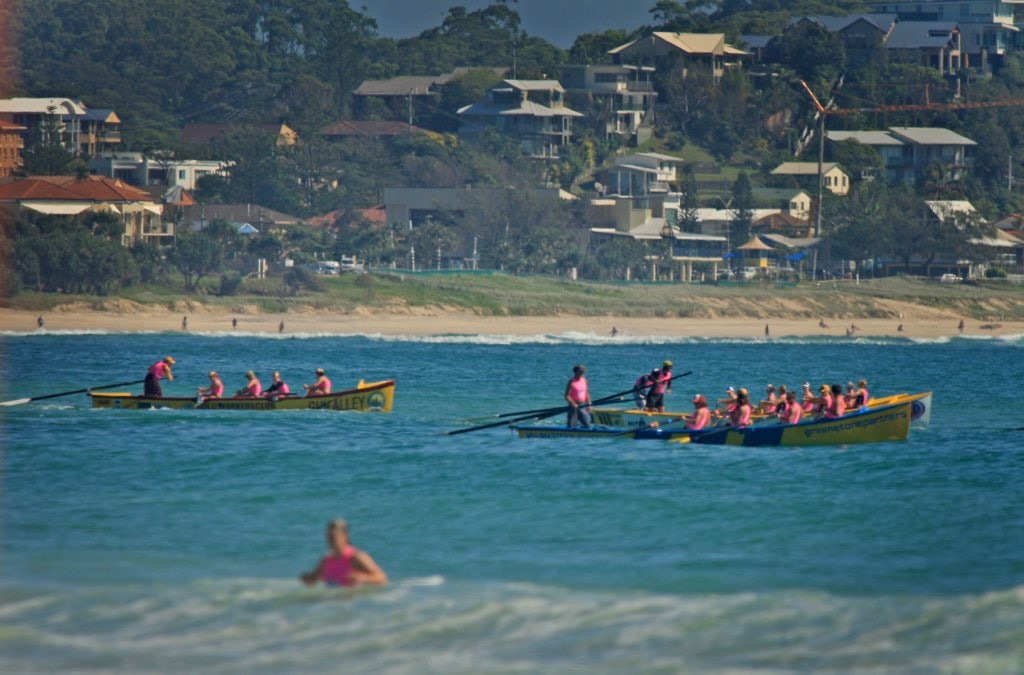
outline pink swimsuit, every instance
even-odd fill
[[[572,380],[569,389],[569,398],[577,403],[582,403],[586,402],[588,390],[587,381],[583,376]]]
[[[151,366],[148,371],[149,374],[153,375],[156,380],[163,379],[166,373],[166,363],[162,361],[158,361]]]
[[[355,554],[355,549],[351,546],[345,546],[340,555],[333,555],[325,557],[322,564],[321,575],[324,582],[330,586],[353,586],[357,583],[351,578],[352,566],[352,560]]]

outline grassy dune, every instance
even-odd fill
[[[2,305],[12,309],[39,311],[72,306],[87,309],[125,312],[137,307],[164,307],[177,311],[202,308],[272,313],[309,309],[344,313],[422,310],[439,311],[466,311],[482,316],[587,316],[798,319],[817,318],[898,318],[902,316],[960,316],[981,321],[1024,320],[1024,287],[1003,282],[983,282],[976,285],[948,284],[905,278],[789,284],[754,283],[730,285],[575,282],[553,277],[517,277],[503,274],[481,275],[374,273],[370,282],[355,275],[322,278],[323,290],[290,294],[277,282],[245,283],[236,296],[222,297],[209,293],[189,296],[165,287],[135,289],[116,298],[57,294],[26,293],[4,300]]]

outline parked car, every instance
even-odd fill
[[[944,273],[940,278],[940,282],[945,283],[956,283],[962,281],[961,277],[953,273]]]
[[[759,269],[756,267],[744,267],[741,273],[741,278],[744,280],[752,280],[756,278],[759,273]]]

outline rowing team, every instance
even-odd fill
[[[273,383],[265,390],[256,374],[251,370],[246,372],[246,384],[233,395],[237,397],[264,398],[274,398],[293,395],[278,371],[272,372]],[[174,381],[172,367],[177,362],[170,355],[150,366],[144,381],[144,397],[163,397],[160,380],[166,377],[167,381]],[[323,368],[316,368],[316,378],[314,384],[303,384],[307,396],[317,396],[330,394],[332,390],[332,383],[327,377]],[[224,384],[217,371],[213,370],[209,372],[210,386],[197,388],[197,396],[204,399],[224,397]]]
[[[818,397],[813,394],[809,382],[804,382],[799,400],[796,392],[781,385],[778,390],[771,383],[767,387],[767,397],[755,406],[750,402],[748,389],[728,387],[726,398],[718,400],[719,408],[712,412],[708,407],[706,399],[701,393],[692,400],[695,407],[694,413],[688,416],[686,427],[690,429],[701,429],[710,424],[712,417],[724,420],[727,426],[744,427],[751,425],[753,417],[775,417],[783,424],[797,424],[805,414],[813,414],[829,418],[838,418],[846,414],[847,409],[858,409],[868,404],[870,397],[866,380],[860,380],[857,388],[849,381],[845,394],[839,384],[821,384]]]

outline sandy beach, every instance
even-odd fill
[[[238,313],[206,306],[198,306],[184,313],[161,309],[132,309],[128,311],[99,311],[77,307],[58,308],[43,315],[47,331],[69,331],[154,332],[183,330],[182,321],[187,318],[187,330],[194,332],[240,332],[253,333],[405,335],[416,336],[456,334],[507,335],[517,336],[577,333],[610,336],[614,330],[618,336],[660,336],[742,338],[772,338],[792,336],[879,336],[921,338],[936,338],[961,334],[958,317],[954,314],[908,305],[902,319],[850,318],[799,319],[787,318],[668,318],[559,315],[555,316],[504,317],[482,316],[467,312],[451,312],[427,310],[373,313],[362,311],[354,313],[319,312],[308,310],[280,313]],[[1024,322],[983,322],[964,319],[963,335],[1001,335],[1024,334]],[[27,332],[37,330],[37,312],[0,308],[0,331]]]

